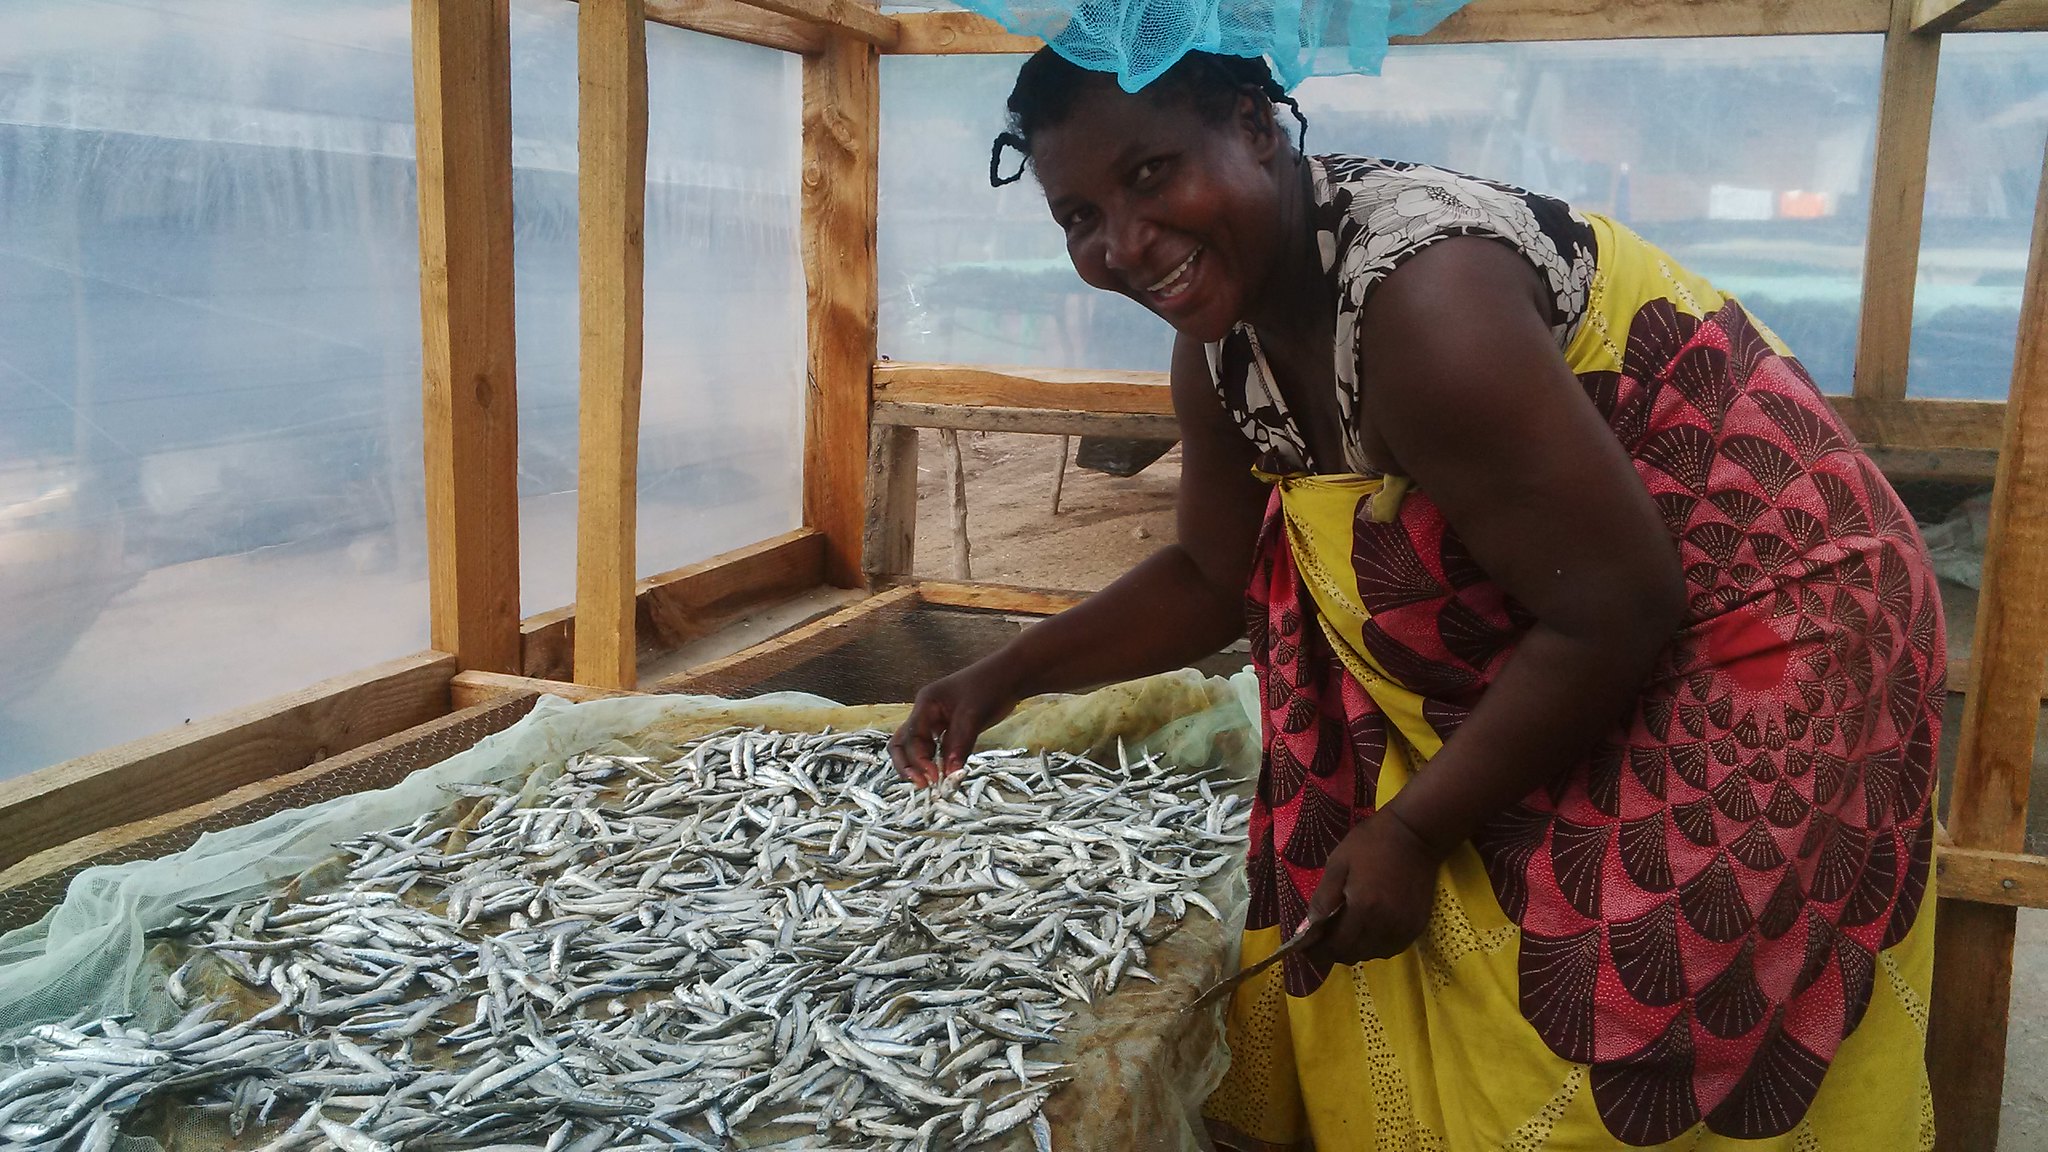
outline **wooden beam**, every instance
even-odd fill
[[[489,672],[462,672],[451,681],[451,696],[454,706],[459,709],[473,708],[492,701],[516,697],[522,694],[550,694],[575,702],[644,695],[635,691],[600,688],[555,680]]]
[[[641,579],[635,590],[636,636],[655,651],[668,651],[757,606],[791,596],[823,583],[823,536],[806,529],[798,529],[700,562]],[[560,682],[572,673],[576,613],[573,605],[529,618],[522,628],[522,666],[524,676]]]
[[[0,783],[0,870],[11,866],[30,855],[98,831],[212,799],[241,786],[287,772],[448,713],[450,680],[459,668],[455,656],[429,651],[337,678],[230,713],[200,721]]]
[[[864,523],[862,553],[864,570],[871,583],[892,581],[910,574],[914,565],[919,445],[916,427],[883,425],[879,420],[872,430],[867,488],[868,505]]]
[[[754,684],[826,651],[830,651],[854,640],[881,622],[881,614],[914,600],[917,594],[914,586],[906,585],[883,592],[788,632],[723,658],[664,679],[652,686],[653,692],[690,692],[704,690],[728,690],[735,684]]]
[[[815,24],[736,0],[643,0],[648,21],[770,48],[807,55],[822,51],[828,34]]]
[[[922,581],[914,586],[921,600],[940,607],[965,608],[1018,614],[1048,616],[1058,614],[1080,603],[1088,594],[1084,592],[1033,588],[999,584]]]
[[[1102,413],[1071,409],[1032,409],[878,402],[873,409],[877,425],[1058,435],[1106,436],[1138,439],[1177,440],[1180,436],[1175,417],[1137,413]]]
[[[582,623],[575,636],[574,680],[601,687],[631,688],[637,675],[633,586],[636,572],[637,457],[642,376],[644,226],[647,138],[647,67],[642,0],[580,0],[578,16],[579,114],[579,221],[581,344],[580,358],[577,616]]]
[[[1423,36],[1393,38],[1394,44],[1438,44],[1647,38],[1874,33],[1887,29],[1888,0],[1473,0]],[[931,54],[1029,53],[1044,45],[1041,38],[1011,34],[993,20],[963,12],[898,13],[901,37],[893,52]]]
[[[899,42],[888,51],[900,54],[1029,54],[1044,46],[1044,41],[1037,37],[1011,33],[992,18],[965,11],[906,12],[895,15],[900,29]]]
[[[1963,32],[2036,31],[2048,31],[2048,0],[2005,0],[1995,7],[1968,20],[1955,31]]]
[[[1906,396],[1913,311],[1940,46],[1939,37],[1916,35],[1912,30],[1916,0],[1892,0],[1882,65],[1869,221],[1867,227],[1853,393],[1861,399],[1902,399]]]
[[[1978,484],[1988,483],[1994,478],[1997,460],[1996,449],[1906,449],[1867,445],[1866,453],[1890,481],[1925,480]]]
[[[888,50],[897,46],[902,35],[898,20],[856,0],[744,0],[745,4],[813,24],[877,48]]]
[[[424,469],[432,645],[454,654],[464,667],[508,671],[518,667],[519,573],[509,10],[503,0],[415,0],[412,4],[423,353]]]
[[[2001,0],[1916,0],[1912,20],[1912,30],[1918,34],[1929,35],[1957,30],[1959,26],[1997,6]]]
[[[1866,446],[1919,450],[1967,449],[1996,453],[2004,437],[2005,402],[1927,399],[1877,399],[1857,397],[1829,396],[1827,401]]]
[[[1941,898],[2020,907],[2048,908],[2048,857],[2026,854],[1962,848],[1937,849],[1936,857]]]
[[[909,404],[977,406],[1172,415],[1173,409],[1165,372],[1000,368],[950,364],[884,363],[874,366],[875,400]]]
[[[349,792],[358,792],[395,785],[412,772],[439,762],[449,754],[445,733],[478,726],[478,721],[519,697],[500,695],[481,707],[470,707],[415,725],[298,769],[262,779],[189,806],[96,831],[39,852],[0,872],[0,890],[20,898],[32,886],[46,891],[50,900],[21,923],[30,922],[61,899],[72,875],[117,854],[122,859],[152,859],[189,848],[207,828],[248,824],[271,814]],[[526,711],[521,709],[486,727],[493,732],[509,726]],[[0,931],[18,925],[0,921]],[[346,781],[346,789],[329,781]],[[493,676],[498,674],[478,672],[468,675]]]
[[[808,375],[804,429],[803,523],[825,535],[826,581],[844,588],[864,583],[861,555],[869,445],[870,369],[876,349],[879,110],[879,61],[873,45],[836,36],[821,54],[804,59],[802,114],[802,247],[807,293]]]
[[[791,596],[822,583],[823,538],[811,530],[799,529],[690,565],[644,578],[636,585],[636,635],[657,652],[667,651],[757,606]],[[576,626],[574,605],[531,617],[523,625],[523,673],[530,677],[560,681],[570,675]]]
[[[1972,652],[1976,689],[1965,696],[1947,826],[1958,847],[2012,853],[2024,848],[2026,812],[2044,680],[2048,680],[2048,516],[2048,159],[2044,159],[1999,468],[1993,492]],[[1997,1143],[2012,962],[2014,910],[1943,900],[1936,917],[1939,928],[1929,1060],[1938,1119],[1939,1146],[1945,1149],[1991,1148]]]

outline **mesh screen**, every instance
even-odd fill
[[[391,746],[374,746],[342,754],[302,771],[319,773],[302,782],[224,809],[174,829],[112,848],[87,860],[0,891],[0,932],[33,923],[61,901],[73,878],[91,866],[154,859],[188,848],[207,832],[245,825],[270,815],[342,796],[388,787],[421,768],[435,764],[512,725],[531,711],[538,696],[527,694],[467,709],[421,727],[412,738]]]
[[[900,703],[913,700],[920,688],[993,652],[1041,617],[1003,611],[930,604],[912,597],[875,608],[859,605],[825,621],[823,626],[780,647],[772,645],[659,683],[659,689],[741,698],[782,691],[807,692],[850,705]],[[1191,665],[1207,675],[1230,676],[1249,663],[1241,644]]]

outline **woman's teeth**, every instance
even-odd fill
[[[1191,284],[1190,269],[1202,250],[1198,247],[1174,269],[1156,283],[1150,286],[1147,291],[1168,299],[1174,298],[1185,291]]]

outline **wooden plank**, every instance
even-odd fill
[[[2048,511],[2048,158],[2044,158],[2003,444],[1992,499],[1973,647],[1976,690],[1965,696],[1947,827],[1959,847],[2015,853],[2024,847],[2027,800],[2044,682],[2048,676]],[[2013,910],[1944,900],[1940,908],[1933,1018],[1942,1024],[1930,1035],[1929,1060],[1938,1118],[1939,1146],[1945,1149],[1993,1148],[1997,1139],[2012,961]]]
[[[1646,38],[1875,33],[1887,29],[1888,0],[1474,0],[1422,36],[1393,38],[1394,44],[1436,44]],[[1041,38],[1011,34],[993,20],[961,12],[898,13],[901,37],[893,52],[932,54],[1029,53],[1044,45]]]
[[[810,23],[873,47],[888,50],[897,46],[902,35],[898,20],[856,0],[743,0],[749,5]]]
[[[932,605],[956,608],[968,608],[1027,615],[1055,615],[1077,605],[1088,595],[1084,592],[1033,588],[1000,584],[921,581],[914,586],[921,600]]]
[[[1903,399],[1906,395],[1915,291],[1940,46],[1939,36],[1917,36],[1912,30],[1916,0],[1893,0],[1881,69],[1880,96],[1853,389],[1856,396],[1873,399]]]
[[[822,583],[823,537],[807,529],[799,529],[698,562],[641,579],[636,586],[636,636],[657,651],[672,649],[761,604],[782,599]],[[564,680],[571,674],[576,615],[573,605],[529,618],[523,626],[523,675],[546,680]]]
[[[1955,30],[1964,23],[1996,7],[2001,0],[1917,0],[1912,19],[1912,31],[1925,35],[1937,34]]]
[[[981,431],[1066,435],[1102,436],[1173,441],[1179,438],[1178,422],[1172,415],[1091,412],[1068,409],[1030,409],[880,402],[873,407],[876,424]]]
[[[2005,853],[1979,849],[1951,848],[1938,851],[1936,856],[1939,893],[1942,898],[2021,907],[2048,908],[2048,857],[2018,853]]]
[[[334,795],[391,786],[413,772],[438,762],[448,754],[432,737],[467,724],[517,697],[501,694],[482,706],[466,706],[443,717],[421,723],[304,767],[245,785],[196,804],[97,831],[37,853],[0,872],[0,891],[10,891],[88,866],[109,855],[129,851],[149,840],[150,858],[182,850],[198,840],[201,824],[211,827],[244,825],[280,809],[279,798],[296,790]],[[383,773],[369,778],[358,778],[371,757],[386,757]],[[324,790],[316,786],[337,778],[347,778],[349,787]],[[391,758],[390,753],[418,746],[418,756]],[[466,675],[493,677],[501,674],[477,672]]]
[[[878,425],[872,430],[867,489],[868,505],[864,523],[862,553],[864,569],[871,583],[890,581],[910,574],[914,564],[919,444],[915,427]]]
[[[642,378],[644,223],[647,139],[647,70],[642,0],[580,0],[578,16],[579,112],[579,233],[581,340],[580,357],[577,618],[582,624],[574,638],[574,680],[601,687],[631,688],[636,680],[635,603],[638,429]]]
[[[235,788],[289,771],[446,714],[449,710],[449,681],[459,668],[454,655],[428,651],[320,683],[247,708],[193,723],[0,783],[0,870],[28,856],[92,833],[213,799]]]
[[[513,278],[513,225],[509,11],[503,0],[415,0],[412,4],[423,352],[424,468],[432,644],[470,668],[510,671],[519,661],[519,560]]]
[[[737,0],[643,0],[647,20],[654,22],[770,48],[801,54],[813,54],[823,50],[828,33],[817,25]]]
[[[882,363],[874,367],[875,400],[906,404],[959,405],[1115,413],[1174,414],[1166,372],[1008,368],[948,364]]]
[[[550,694],[575,702],[643,695],[634,691],[600,688],[555,680],[488,672],[462,672],[451,681],[451,695],[454,706],[460,709],[468,709],[490,702],[527,693]]]
[[[898,43],[888,51],[899,54],[1029,54],[1045,45],[1039,37],[1014,34],[989,17],[963,11],[905,12],[895,15],[900,31]]]
[[[1964,483],[1988,483],[1994,478],[1997,460],[1996,449],[1919,449],[1866,446],[1866,452],[1882,473],[1893,482],[1905,480],[1933,480]]]
[[[848,643],[879,622],[879,614],[913,600],[918,595],[913,585],[894,588],[742,651],[657,682],[651,690],[655,692],[688,692],[737,683],[754,683],[786,670],[809,658]]]
[[[807,293],[808,377],[804,430],[803,523],[825,535],[826,581],[845,588],[864,584],[860,552],[865,516],[872,364],[876,348],[879,109],[879,61],[873,45],[836,36],[822,53],[804,59],[802,115],[802,247]]]
[[[2048,31],[2048,0],[2006,0],[1995,7],[1968,20],[1956,32]]]
[[[2005,402],[1929,399],[1903,399],[1827,396],[1828,403],[1865,445],[1918,450],[1963,449],[1997,452],[2004,438]]]

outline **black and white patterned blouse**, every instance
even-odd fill
[[[1324,272],[1336,281],[1338,303],[1334,340],[1335,373],[1346,455],[1341,471],[1368,473],[1356,422],[1361,362],[1368,353],[1359,343],[1359,322],[1370,295],[1396,267],[1433,243],[1451,236],[1489,236],[1511,244],[1539,270],[1553,293],[1552,325],[1561,349],[1570,343],[1584,314],[1597,260],[1592,227],[1566,203],[1518,188],[1430,166],[1364,157],[1332,155],[1310,157],[1318,247]],[[1241,323],[1221,342],[1207,346],[1210,367],[1226,409],[1270,467],[1283,471],[1320,471],[1273,381],[1254,329]]]

